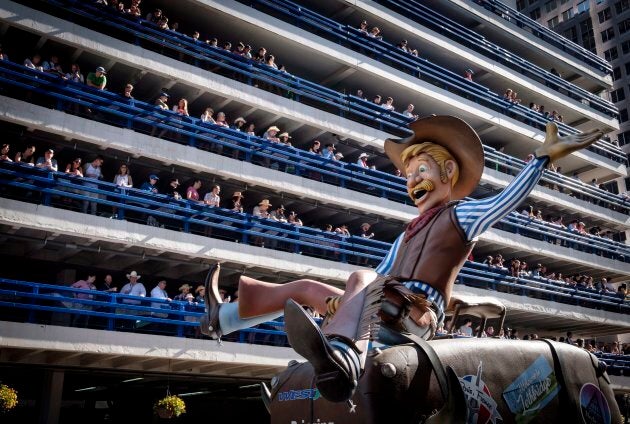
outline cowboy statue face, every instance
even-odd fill
[[[430,116],[413,122],[410,127],[415,134],[405,139],[385,141],[385,152],[396,167],[403,172],[407,179],[407,192],[420,215],[431,209],[465,197],[475,189],[483,172],[484,161],[481,141],[475,131],[461,119],[450,116]]]
[[[402,158],[407,178],[407,190],[410,197],[420,214],[430,209],[448,202],[451,198],[451,188],[457,181],[459,174],[459,167],[448,151],[440,146],[430,143],[421,143],[407,148],[403,153]]]

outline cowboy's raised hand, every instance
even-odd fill
[[[592,144],[606,133],[600,129],[594,129],[583,133],[564,136],[559,136],[557,124],[550,122],[546,124],[546,135],[544,144],[535,151],[536,157],[541,157],[548,156],[551,162],[568,155],[573,152],[584,148]]]

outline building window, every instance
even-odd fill
[[[601,32],[601,36],[602,42],[606,42],[613,39],[615,35],[614,28],[612,27],[610,27],[605,30]]]
[[[618,24],[619,33],[622,34],[630,30],[630,18],[628,18]]]
[[[566,21],[570,19],[574,16],[573,9],[574,8],[570,8],[562,12],[562,17],[563,21]]]
[[[621,43],[622,53],[624,55],[630,52],[630,40],[627,40]]]
[[[560,0],[560,5],[566,4],[569,0]]]
[[[523,10],[526,7],[525,0],[517,0],[516,5],[516,7],[519,12]]]
[[[539,7],[537,7],[537,8],[531,11],[530,14],[530,18],[534,20],[536,20],[540,18],[541,16],[541,11]]]
[[[615,103],[625,100],[625,92],[623,87],[619,88],[619,89],[611,91],[611,100],[614,104]]]
[[[627,145],[625,144],[630,144],[630,130],[618,134],[618,141],[620,146]],[[629,185],[627,180],[627,184],[626,186],[629,191],[630,189],[630,183]]]
[[[557,3],[556,0],[550,0],[552,1],[547,1],[545,4],[545,10],[546,12],[550,12],[556,8],[557,7]]]
[[[630,62],[629,62],[625,64],[625,72],[627,76],[630,76]]]
[[[610,7],[607,7],[607,8],[599,12],[598,13],[599,23],[602,23],[610,19],[611,19],[612,15]]]
[[[558,16],[554,16],[554,17],[548,20],[547,23],[548,26],[551,30],[559,24],[559,20]]]
[[[579,14],[585,12],[589,10],[589,0],[584,0],[577,4],[577,13]]]
[[[592,52],[596,53],[596,47],[594,33],[592,24],[592,20],[589,18],[580,22],[580,28],[582,39],[582,46],[586,49]]]
[[[620,14],[629,9],[630,9],[630,0],[622,0],[615,3],[616,14]]]
[[[618,58],[618,52],[616,47],[612,47],[614,48],[609,49],[604,52],[604,56],[607,61],[609,61],[609,62]]]
[[[613,81],[619,80],[621,77],[621,68],[619,67],[615,67],[613,70],[612,77]]]
[[[619,111],[619,122],[622,123],[628,121],[628,111],[627,109],[623,109]]]
[[[576,27],[570,27],[563,32],[563,36],[567,39],[575,43],[577,43],[578,40],[577,31]]]

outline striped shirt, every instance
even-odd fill
[[[502,192],[494,196],[485,199],[465,201],[455,206],[455,215],[469,242],[473,240],[512,211],[524,200],[539,181],[548,162],[548,157],[532,159]],[[395,261],[396,254],[404,237],[404,231],[395,241],[387,254],[375,271],[380,275],[388,275]]]

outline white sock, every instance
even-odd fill
[[[219,310],[219,326],[222,334],[226,335],[238,330],[250,328],[255,326],[275,319],[284,315],[282,310],[272,313],[255,317],[243,319],[239,317],[238,310],[238,302],[228,303],[222,304]]]

